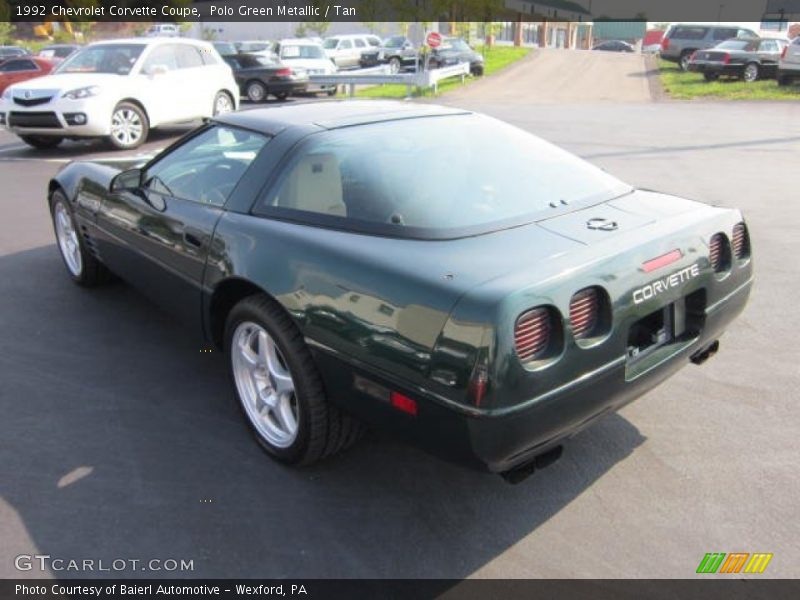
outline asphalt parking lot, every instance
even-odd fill
[[[238,414],[221,355],[202,353],[199,341],[123,283],[88,292],[69,283],[55,247],[45,201],[46,180],[66,161],[100,154],[99,147],[73,144],[44,153],[23,148],[12,135],[0,131],[0,180],[2,187],[0,230],[0,485],[0,577],[77,576],[68,572],[17,572],[13,558],[24,553],[66,558],[193,559],[194,571],[169,576],[218,577],[691,577],[705,552],[770,552],[775,555],[763,577],[797,577],[800,560],[798,505],[800,494],[800,376],[796,347],[800,326],[794,312],[800,292],[800,264],[795,259],[800,211],[797,195],[800,142],[800,104],[612,103],[531,104],[522,96],[463,93],[443,101],[478,109],[525,128],[584,157],[632,184],[744,209],[750,225],[758,280],[748,309],[721,342],[721,352],[702,367],[689,366],[653,392],[574,438],[558,463],[514,487],[497,477],[463,470],[374,432],[341,457],[312,468],[291,471],[268,460],[249,436]],[[141,152],[164,147],[179,130],[157,135]]]

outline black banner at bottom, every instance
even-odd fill
[[[288,598],[304,600],[417,599],[435,598],[476,600],[487,598],[509,600],[519,599],[620,600],[637,600],[646,599],[669,600],[746,599],[751,600],[800,599],[800,580],[720,579],[681,580],[543,580],[500,580],[478,579],[463,580],[409,579],[375,580],[248,580],[219,579],[213,580],[120,580],[106,579],[84,580],[0,580],[0,598],[70,600],[123,598],[134,600],[175,599],[259,599]]]

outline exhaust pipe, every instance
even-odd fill
[[[720,344],[718,340],[716,340],[704,349],[697,352],[690,357],[691,362],[694,364],[699,365],[703,363],[716,353],[719,349]]]
[[[501,473],[500,474],[508,483],[517,484],[523,481],[533,474],[535,470],[544,468],[556,462],[561,456],[563,452],[563,446],[559,445],[539,455],[535,456],[532,460],[528,462]]]

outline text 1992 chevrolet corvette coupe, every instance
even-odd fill
[[[718,349],[718,337],[746,304],[753,278],[748,230],[739,211],[633,188],[547,142],[494,119],[460,110],[407,103],[350,101],[271,108],[223,115],[194,131],[145,164],[108,161],[70,163],[49,184],[49,198],[58,244],[70,276],[81,285],[96,285],[111,271],[136,285],[197,326],[226,353],[238,399],[257,440],[275,459],[305,465],[338,451],[356,440],[363,422],[394,430],[442,456],[518,479],[558,457],[563,439],[649,390],[690,361],[701,362]]]

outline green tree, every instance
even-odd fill
[[[11,10],[7,0],[0,0],[0,44],[7,44],[12,40],[14,27],[9,21],[10,21]]]

